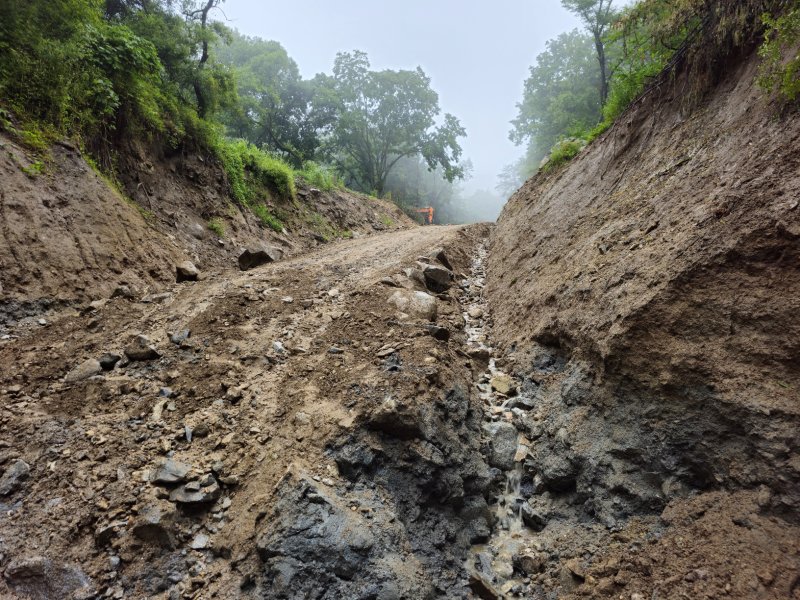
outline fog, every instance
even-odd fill
[[[292,2],[276,3],[259,0],[228,0],[222,6],[227,24],[248,35],[280,41],[308,79],[319,72],[330,72],[336,52],[358,49],[367,52],[374,69],[410,69],[420,65],[432,79],[432,87],[439,93],[441,110],[455,114],[467,130],[467,138],[462,141],[464,157],[472,162],[472,177],[461,184],[466,197],[480,190],[494,190],[500,170],[519,157],[523,151],[508,140],[509,122],[516,114],[516,103],[521,99],[523,82],[534,59],[544,48],[546,41],[560,33],[579,26],[577,18],[562,8],[558,0],[501,0],[491,3],[449,0],[409,0],[393,3],[362,0],[296,0]],[[481,192],[486,202],[497,206],[479,212],[483,216],[496,214],[504,201]]]

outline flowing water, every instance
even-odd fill
[[[514,469],[505,472],[505,483],[500,489],[491,506],[495,519],[492,535],[486,543],[474,546],[467,560],[466,568],[472,577],[480,579],[487,587],[495,590],[500,597],[510,595],[530,581],[523,576],[515,576],[513,565],[513,556],[529,550],[530,536],[521,519],[521,508],[524,502],[521,492],[523,471],[522,462],[527,452],[527,440],[520,438]],[[509,398],[494,391],[491,384],[493,378],[503,374],[497,365],[497,360],[489,340],[487,328],[490,322],[490,315],[483,293],[485,284],[487,249],[483,244],[478,249],[472,263],[470,275],[465,284],[469,302],[463,315],[466,325],[468,352],[472,355],[488,354],[488,369],[476,381],[484,411],[484,421],[489,423],[511,419],[511,414],[507,407]]]

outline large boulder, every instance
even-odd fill
[[[506,422],[497,422],[484,425],[484,429],[488,436],[491,442],[491,452],[489,456],[489,464],[494,467],[504,470],[511,470],[514,466],[514,458],[517,450],[518,442],[518,433],[516,428],[513,424]]]
[[[454,277],[452,271],[444,267],[435,265],[426,265],[423,270],[423,274],[426,287],[434,293],[442,293],[446,291],[452,286]]]
[[[0,497],[8,495],[16,491],[21,487],[24,480],[28,478],[30,471],[29,465],[21,459],[13,461],[0,478]]]
[[[436,298],[427,293],[423,292],[407,290],[398,290],[389,297],[388,302],[396,307],[402,312],[412,317],[435,321],[437,316],[437,304]]]
[[[244,271],[249,270],[262,265],[280,260],[284,253],[278,248],[267,246],[263,247],[249,247],[243,250],[238,259],[239,268]]]
[[[145,361],[158,359],[161,355],[152,344],[151,340],[147,336],[141,335],[137,335],[132,341],[124,350],[124,352],[128,359],[132,361]]]
[[[74,368],[66,375],[65,380],[68,383],[75,383],[89,378],[102,372],[103,368],[101,364],[98,360],[92,358],[83,362]]]
[[[197,281],[200,273],[196,266],[190,261],[186,260],[175,266],[176,274],[176,282],[179,283],[187,281]]]

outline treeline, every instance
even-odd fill
[[[680,69],[686,80],[681,93],[687,103],[695,102],[723,71],[724,62],[730,54],[760,42],[763,61],[760,82],[766,90],[779,96],[783,101],[794,102],[800,94],[800,58],[795,51],[800,38],[800,0],[640,0],[629,6],[620,7],[612,0],[562,0],[562,5],[579,17],[584,27],[561,35],[550,41],[531,68],[510,134],[511,140],[526,147],[526,155],[501,173],[499,188],[508,194],[540,168],[552,168],[575,156],[588,143],[607,129],[636,99],[653,86],[667,84]]]
[[[72,136],[108,170],[113,170],[115,154],[128,139],[158,140],[167,152],[199,150],[211,153],[225,166],[234,199],[253,208],[267,226],[281,227],[262,203],[266,193],[293,198],[296,177],[327,189],[344,185],[369,194],[398,198],[399,202],[428,204],[439,187],[451,187],[466,174],[459,141],[466,133],[456,117],[442,113],[430,79],[421,69],[375,71],[362,51],[339,53],[330,73],[303,80],[298,67],[279,43],[240,35],[216,19],[222,0],[5,0],[0,3],[0,126],[35,148],[43,149],[57,137]],[[407,173],[416,169],[426,172],[411,184]]]

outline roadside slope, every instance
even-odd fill
[[[618,544],[622,565],[601,573],[607,593],[632,592],[700,595],[733,589],[737,597],[786,597],[796,591],[797,548],[792,542],[800,512],[800,260],[800,118],[779,115],[756,85],[757,57],[753,56],[727,75],[699,110],[682,113],[680,97],[651,99],[636,108],[562,170],[533,178],[509,200],[492,235],[487,292],[494,312],[493,339],[509,353],[524,392],[535,400],[533,414],[518,423],[536,443],[525,464],[531,477],[547,471],[547,457],[557,455],[565,462],[561,491],[544,489],[568,519],[598,521],[612,531],[635,515],[658,515],[669,504],[666,522],[684,524],[683,536],[696,553],[693,568],[715,565],[710,575],[682,577],[689,568],[672,553],[660,559],[680,577],[664,585],[664,570],[627,564],[625,544]],[[709,490],[750,490],[759,498],[709,495],[703,512],[718,514],[708,524],[707,553],[698,537],[684,499]],[[754,509],[762,514],[755,538],[747,533],[754,565],[742,562],[730,570],[715,561],[740,556],[743,529],[729,520]],[[582,555],[581,582],[602,561]],[[757,568],[776,562],[781,576],[756,577]],[[786,538],[766,534],[769,518],[778,518]],[[613,577],[626,567],[635,577]]]

